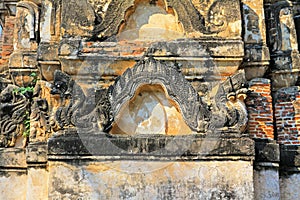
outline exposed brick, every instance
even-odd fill
[[[274,139],[273,116],[273,111],[271,91],[271,80],[262,78],[257,78],[249,81],[249,88],[251,92],[246,100],[246,105],[248,110],[249,116],[249,121],[248,132],[252,138],[259,138],[263,139],[266,138],[270,139]]]
[[[13,40],[15,21],[15,17],[11,17],[11,16],[5,18],[5,24],[3,28],[3,33],[1,46],[0,50],[1,56],[0,63],[1,69],[3,66],[7,66],[9,61],[9,56],[12,54],[13,50]]]
[[[295,86],[295,87],[284,88],[277,91],[277,92],[274,97],[275,101],[275,110],[276,124],[278,136],[278,143],[283,144],[300,144],[299,136],[298,135],[300,128],[300,115],[299,111],[298,106],[300,103],[300,87]]]

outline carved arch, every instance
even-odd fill
[[[126,17],[125,12],[130,8],[134,7],[136,0],[122,0],[124,1],[116,0],[112,0],[107,7],[106,14],[99,20],[99,24],[96,24],[94,29],[93,34],[95,38],[105,39],[117,34],[121,25],[124,21]],[[198,12],[194,6],[191,1],[181,0],[160,0],[160,2],[164,2],[167,11],[170,8],[174,10],[177,13],[178,19],[181,23],[185,31],[190,32],[198,31],[203,32],[204,28],[204,19],[202,15]]]
[[[124,104],[133,98],[137,89],[144,85],[161,85],[167,93],[167,94],[178,106],[185,122],[192,130],[197,131],[202,127],[208,112],[207,108],[200,98],[195,90],[188,82],[183,75],[174,68],[167,65],[159,61],[154,60],[152,57],[143,61],[141,61],[132,69],[128,68],[123,75],[118,78],[115,83],[110,89],[110,99],[113,116],[116,117]]]
[[[166,0],[135,0],[133,6],[129,7],[124,13],[124,17],[118,29],[118,38],[122,40],[141,39],[142,37],[144,41],[143,33],[147,33],[146,35],[154,33],[150,38],[153,39],[155,38],[161,40],[170,40],[184,37],[184,28],[181,22],[179,21],[177,13],[172,7],[168,6]],[[164,37],[160,35],[159,31],[147,30],[145,32],[145,28],[153,28],[155,27],[167,31],[171,31],[168,33],[164,33]],[[174,21],[164,22],[166,20],[170,20],[170,16]],[[141,6],[144,14],[141,14]],[[168,28],[164,25],[168,24]],[[143,10],[149,10],[150,10],[146,12]],[[174,34],[177,36],[170,36]],[[162,22],[162,24],[159,23]]]
[[[24,1],[17,3],[17,7],[19,7],[27,9],[34,20],[33,21],[31,25],[33,29],[34,33],[30,33],[30,39],[36,39],[36,33],[38,32],[39,28],[39,10],[38,6],[35,3]]]
[[[294,15],[294,19],[296,31],[297,37],[298,47],[298,51],[300,51],[300,10],[295,14]]]
[[[270,18],[269,25],[269,29],[271,34],[269,36],[269,42],[271,47],[271,51],[274,52],[276,52],[281,51],[282,41],[282,35],[283,35],[282,31],[280,27],[280,11],[285,8],[290,8],[291,10],[291,3],[286,1],[279,1],[281,2],[277,2],[270,7],[270,16],[267,16],[269,20]]]
[[[159,7],[160,7],[166,11],[168,13],[174,13],[173,9],[167,6],[167,4],[166,0],[134,0],[134,2],[132,6],[127,9],[124,13],[124,18],[119,26],[118,32],[120,33],[124,27],[126,23],[127,22],[129,17],[133,14],[140,3],[149,2],[150,4],[154,4]]]

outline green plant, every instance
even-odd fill
[[[15,89],[13,92],[16,94],[21,94],[25,96],[29,99],[30,103],[32,100],[32,95],[34,91],[34,88],[38,79],[37,76],[38,75],[34,72],[33,72],[29,75],[33,78],[31,82],[28,86],[24,87],[20,87]],[[23,137],[29,137],[30,133],[30,109],[27,109],[23,117],[24,117],[23,126],[24,124]]]
[[[33,72],[30,75],[30,77],[33,77],[33,81],[32,79],[31,84],[25,87],[20,87],[14,90],[15,93],[19,93],[23,95],[27,94],[28,93],[33,93],[34,89],[34,87],[38,79],[37,77],[37,73]]]
[[[33,72],[29,75],[32,77],[33,77],[32,83],[34,84],[32,85],[35,85],[38,79],[37,73],[35,72]]]
[[[34,88],[33,86],[29,86],[25,87],[21,87],[17,89],[19,90],[17,90],[19,93],[24,95],[25,94],[29,92],[33,92]]]

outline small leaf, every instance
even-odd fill
[[[33,72],[29,75],[32,77],[37,77],[37,73],[35,72]]]

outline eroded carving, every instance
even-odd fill
[[[169,97],[177,103],[184,120],[191,130],[199,132],[208,132],[228,131],[241,133],[244,132],[248,121],[246,108],[244,102],[247,90],[244,85],[246,81],[244,72],[242,71],[230,77],[215,89],[216,93],[212,95],[210,106],[202,99],[199,96],[192,86],[188,83],[183,75],[176,69],[159,61],[149,58],[139,63],[132,69],[127,69],[122,76],[118,78],[113,86],[110,100],[114,117],[118,116],[121,108],[135,96],[135,92],[143,85],[161,85],[165,90]]]
[[[239,29],[241,17],[239,13],[232,12],[233,8],[239,9],[239,1],[233,1],[225,0],[227,1],[213,0],[206,1],[196,0],[191,1],[179,0],[165,0],[167,1],[162,1],[166,9],[172,8],[178,17],[178,21],[182,24],[185,31],[189,33],[197,33],[207,35],[216,34],[226,30],[227,28],[232,26],[232,32]],[[140,1],[130,0],[121,1],[113,0],[99,1],[93,0],[88,2],[94,8],[97,18],[93,33],[94,37],[105,39],[113,36],[118,33],[120,25],[125,22],[127,18],[126,11],[132,10],[132,13]],[[149,1],[149,4],[158,4],[157,1]]]
[[[35,142],[46,141],[49,136],[51,132],[50,122],[50,118],[51,112],[50,114],[49,104],[46,98],[48,97],[49,99],[49,94],[50,93],[45,91],[47,90],[49,91],[49,88],[46,88],[46,84],[42,84],[45,82],[39,81],[38,81],[34,89],[33,99],[32,101],[30,117],[30,132],[29,139],[30,137],[30,142]]]
[[[186,80],[182,74],[177,71],[177,70],[151,58],[139,62],[133,69],[127,69],[124,73],[116,82],[113,86],[111,97],[111,103],[114,117],[118,114],[123,104],[130,100],[135,95],[135,91],[142,85],[151,85],[155,84],[162,85],[165,89],[169,97],[175,101],[178,105],[185,121],[193,131],[203,131],[206,126],[206,119],[208,112],[206,105],[202,102],[197,93],[194,89]]]
[[[18,9],[17,16],[18,21],[17,22],[17,32],[15,33],[16,37],[18,40],[18,44],[20,48],[30,48],[32,44],[31,45],[32,40],[37,40],[38,38],[39,22],[39,12],[38,7],[35,3],[22,1],[17,4]]]
[[[217,33],[223,31],[227,28],[228,24],[228,22],[231,22],[235,20],[236,16],[231,15],[228,11],[228,3],[232,4],[232,2],[228,1],[205,0],[192,0],[192,1],[194,5],[197,9],[200,14],[204,16],[204,33],[208,34]]]
[[[260,44],[264,41],[262,41],[262,36],[260,30],[260,21],[259,21],[260,19],[256,12],[249,7],[249,6],[244,4],[243,7],[244,18],[245,28],[245,34],[244,39],[246,43],[256,44]]]
[[[92,100],[91,96],[95,96],[94,92],[94,88],[85,92],[80,85],[75,82],[68,74],[61,72],[63,71],[56,70],[54,74],[54,83],[52,87],[51,94],[55,95],[56,94],[60,95],[60,106],[57,110],[55,114],[55,119],[61,129],[67,127],[74,126],[80,129],[89,130],[106,130],[106,125],[110,120],[109,114],[110,110],[108,110],[110,107],[109,102],[107,99],[106,90],[101,90],[96,94],[97,99]]]
[[[120,115],[124,110],[124,106],[131,106],[127,103],[135,99],[143,105],[149,103],[147,99],[143,98],[136,98],[135,95],[144,95],[158,99],[165,98],[166,100],[158,100],[157,105],[161,107],[165,106],[172,110],[172,105],[175,105],[175,109],[178,109],[180,117],[175,119],[182,119],[191,131],[204,133],[224,131],[241,133],[244,132],[248,121],[246,108],[244,102],[247,91],[245,87],[245,75],[242,70],[214,88],[215,93],[210,93],[209,96],[200,96],[182,74],[174,65],[170,66],[161,61],[158,61],[150,57],[140,61],[132,68],[128,68],[121,76],[117,78],[114,84],[107,89],[98,89],[92,88],[88,89],[84,89],[67,74],[60,71],[55,71],[54,78],[54,83],[52,87],[51,94],[60,94],[60,105],[55,112],[55,121],[60,129],[71,127],[87,131],[94,130],[98,130],[108,132],[114,123],[119,123]],[[136,92],[143,88],[150,88],[155,87],[150,92],[146,90],[142,92]],[[157,108],[150,106],[152,110],[149,114]],[[114,133],[118,132],[118,129],[114,129]],[[165,92],[158,90],[157,86]],[[168,104],[166,99],[171,99]],[[172,134],[169,130],[167,134]],[[43,101],[37,103],[43,104]],[[162,95],[164,92],[166,96]],[[173,127],[163,126],[169,128]],[[92,100],[94,95],[94,101]],[[133,109],[139,112],[139,110]]]
[[[42,139],[42,140],[47,138],[46,134],[50,131],[48,122],[49,118],[48,112],[49,112],[48,108],[48,104],[46,100],[45,99],[41,99],[37,98],[35,100],[34,98],[33,104],[31,108],[31,112],[30,119],[31,123],[30,132],[30,140],[33,141],[39,140]]]
[[[0,147],[11,147],[15,146],[17,138],[23,135],[27,127],[25,127],[25,123],[30,121],[27,121],[29,117],[28,115],[29,111],[28,109],[29,103],[28,97],[27,97],[18,91],[19,87],[12,85],[8,85],[5,89],[1,91],[0,96]]]
[[[293,63],[292,52],[294,48],[293,47],[296,41],[295,36],[295,28],[292,16],[291,4],[286,1],[280,1],[270,6],[269,10],[267,10],[268,27],[270,31],[269,36],[269,40],[271,55],[274,64],[273,69],[276,70],[290,70],[294,68]]]
[[[103,20],[104,18],[109,5],[110,4],[112,0],[88,0],[88,3],[90,3],[94,9],[95,10],[96,18],[96,24],[100,24]]]

